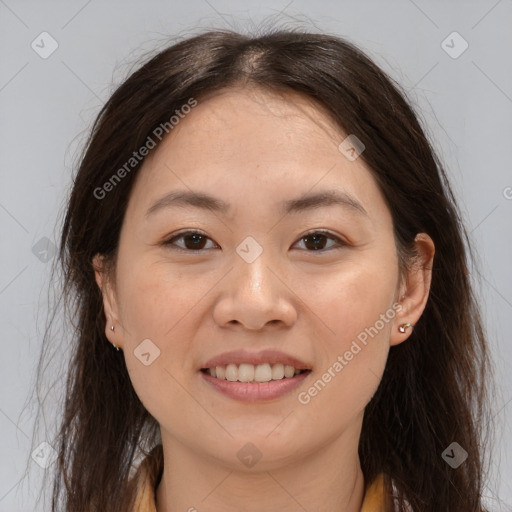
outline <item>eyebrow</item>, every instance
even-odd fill
[[[279,210],[283,215],[297,213],[335,205],[343,207],[362,215],[368,216],[367,212],[361,204],[353,197],[346,192],[330,190],[321,191],[294,199],[281,201]],[[145,215],[146,218],[160,210],[173,207],[180,207],[184,208],[191,207],[210,210],[223,214],[225,214],[230,211],[231,207],[228,203],[220,199],[204,193],[191,191],[178,191],[170,192],[155,202],[147,211]]]

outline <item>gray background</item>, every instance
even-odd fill
[[[486,494],[493,510],[512,510],[512,394],[510,320],[512,313],[512,276],[510,270],[512,250],[512,56],[512,0],[452,1],[399,0],[391,1],[278,0],[243,3],[225,0],[123,2],[92,0],[59,2],[0,0],[0,223],[2,247],[0,254],[0,306],[3,334],[0,367],[0,511],[34,510],[33,498],[37,482],[46,471],[30,458],[31,451],[48,437],[43,429],[32,437],[35,408],[29,401],[48,308],[48,281],[61,221],[61,209],[71,182],[71,172],[88,127],[115,85],[125,78],[132,64],[145,52],[164,45],[167,36],[188,35],[209,27],[248,29],[266,19],[267,26],[275,22],[347,36],[365,50],[408,91],[442,160],[446,165],[466,223],[479,255],[480,270],[473,272],[488,331],[492,355],[495,360],[498,389],[492,408],[496,450],[489,454],[492,465]],[[40,34],[46,30],[58,44],[57,50],[44,60],[31,46],[32,41],[42,46]],[[65,346],[61,346],[51,357],[55,368],[64,368]],[[470,46],[459,56],[463,40],[448,36],[455,30]],[[32,483],[22,480],[28,462]],[[51,48],[49,39],[45,39],[45,50]]]

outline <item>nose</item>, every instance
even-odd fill
[[[222,281],[219,298],[214,307],[214,319],[219,326],[224,327],[235,324],[239,324],[249,330],[260,331],[271,325],[291,327],[297,318],[297,310],[295,304],[299,300],[283,276],[282,270],[277,268],[267,255],[269,251],[264,251],[257,259],[249,263],[238,257],[235,258],[234,267]]]

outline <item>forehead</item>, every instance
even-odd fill
[[[241,147],[248,151],[256,149],[262,158],[279,146],[284,150],[313,138],[314,145],[325,144],[329,139],[334,144],[342,135],[340,129],[330,117],[326,108],[317,104],[310,98],[295,92],[273,92],[252,87],[225,89],[201,100],[190,115],[181,120],[169,136],[177,144],[187,135],[187,146],[205,150],[204,143],[215,140],[215,145],[208,147],[208,151],[214,150],[225,155],[232,154]]]
[[[362,201],[373,201],[372,194],[379,194],[372,174],[362,160],[349,161],[339,150],[338,146],[346,136],[329,115],[324,107],[320,107],[310,99],[297,93],[275,93],[253,88],[225,90],[199,101],[189,114],[183,116],[161,143],[146,158],[137,178],[130,202],[147,210],[149,201],[154,202],[156,197],[173,190],[215,191],[217,197],[222,196],[228,203],[247,202],[251,195],[261,191],[267,200],[293,198],[316,189],[335,189],[358,194]]]

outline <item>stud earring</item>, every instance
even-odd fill
[[[406,323],[399,326],[398,329],[401,333],[405,333],[407,328],[409,327],[413,327],[414,326],[410,323]]]
[[[118,346],[113,343],[112,344],[114,348],[116,348],[117,351],[121,350],[120,349]],[[110,329],[113,333],[115,330],[115,328],[113,324],[110,328]]]

